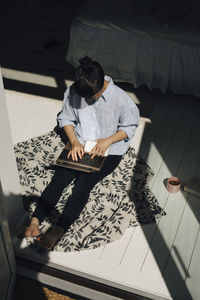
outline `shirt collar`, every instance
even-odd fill
[[[102,93],[101,97],[106,101],[108,100],[112,92],[113,86],[114,85],[113,81],[111,77],[107,75],[104,76],[106,77],[104,77],[106,81],[110,82],[109,83],[107,87],[103,93]]]

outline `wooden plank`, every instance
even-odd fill
[[[91,250],[86,250],[88,249],[80,251],[80,254],[79,254],[82,259],[87,260],[94,259],[98,259],[96,260],[100,259],[101,256],[106,246],[104,246]],[[73,253],[76,254],[76,252]]]
[[[160,130],[156,137],[150,141],[149,150],[149,154],[146,160],[148,164],[153,170],[155,174],[155,175],[149,184],[150,188],[154,186],[153,185],[156,179],[159,170],[162,164],[164,159],[173,139],[177,125],[181,116],[183,109],[178,102],[174,101],[173,108],[168,113],[162,123],[160,127]]]
[[[180,159],[179,150],[182,151],[183,146],[187,143],[186,137],[185,136],[183,130],[187,130],[189,136],[190,135],[191,129],[191,124],[186,123],[185,120],[188,116],[189,112],[193,112],[189,105],[188,106],[189,111],[185,110],[185,104],[180,105],[179,101],[174,101],[173,108],[168,111],[168,115],[162,125],[159,135],[151,142],[155,145],[151,148],[155,151],[151,151],[149,156],[147,160],[148,164],[153,165],[153,169],[155,172],[156,176],[152,179],[150,183],[150,187],[153,188],[154,184],[156,184],[157,177],[160,176],[160,167],[161,169],[164,163],[173,175],[177,167],[178,164],[177,159]],[[167,177],[162,177],[163,179]]]
[[[148,150],[151,157],[153,150],[152,146],[149,150],[148,146],[153,139],[154,143],[158,138],[159,144],[162,138],[163,144],[166,139],[166,130],[168,133],[173,133],[174,128],[174,124],[172,124],[171,120],[173,115],[175,120],[177,115],[177,109],[181,114],[181,110],[179,109],[179,105],[177,102],[173,107],[173,114],[167,112],[167,101],[165,104],[160,102],[154,110],[151,118],[152,122],[152,127],[147,128],[146,141],[141,143],[140,152],[143,152],[143,157],[148,155]],[[136,232],[133,237],[131,241],[124,257],[122,261],[122,265],[130,266],[134,268],[134,270],[140,270],[142,267],[146,256],[149,249],[150,244],[156,228],[156,224],[152,224],[136,230]],[[158,160],[158,151],[154,151],[153,161],[157,160],[159,164],[157,167],[162,164],[162,157]],[[163,191],[166,189],[161,185]],[[170,126],[166,125],[170,122]],[[152,265],[156,266],[156,262]],[[170,141],[167,141],[169,146]],[[145,149],[145,151],[142,150]]]
[[[148,242],[144,238],[144,234],[142,229],[136,229],[136,233],[132,236],[131,241],[121,261],[121,265],[125,265],[130,267],[130,266],[134,268],[134,270],[140,270],[142,264],[147,251],[150,245],[147,243],[151,241],[152,235],[155,229],[155,224],[147,226],[145,226],[145,232],[147,236],[148,234]],[[154,114],[155,122],[153,125],[154,129],[159,128],[160,128],[160,124],[163,120],[163,118],[166,114],[164,109],[162,109],[166,106],[160,103],[154,111]],[[153,131],[151,131],[155,137],[155,133],[153,129]],[[136,244],[141,246],[136,248],[135,246]],[[156,115],[160,116],[157,120]],[[108,257],[111,256],[108,251]],[[149,133],[148,136],[149,138]]]
[[[99,258],[104,262],[109,262],[109,264],[112,264],[119,265],[122,259],[128,245],[134,233],[135,228],[128,228],[125,232],[120,240],[117,240],[107,245]]]
[[[199,197],[197,197],[187,193],[185,193],[188,197],[187,205],[178,231],[173,245],[171,250],[171,254],[168,261],[164,275],[168,278],[170,277],[174,281],[174,269],[172,265],[172,260],[174,260],[179,271],[185,281],[187,287],[188,287],[193,299],[199,299],[195,296],[200,294],[200,287],[199,283],[196,287],[196,280],[200,278],[199,251],[197,256],[196,252],[198,248],[198,242],[200,225],[200,206]],[[197,162],[199,158],[199,147],[193,149],[193,153],[192,157],[195,157]],[[198,161],[196,169],[195,176],[199,178],[200,176],[200,161]],[[197,143],[199,143],[199,139],[197,139]]]
[[[162,198],[162,205],[167,199],[167,203],[164,209],[166,213],[166,216],[160,218],[157,229],[144,264],[143,270],[146,272],[150,271],[152,264],[155,264],[155,257],[159,268],[154,268],[154,271],[159,274],[163,272],[164,268],[178,228],[181,219],[186,205],[185,195],[180,192],[174,195],[169,195],[162,182],[164,178],[171,176],[171,168],[168,163],[169,161],[174,169],[174,174],[183,175],[183,170],[187,169],[187,174],[194,175],[195,166],[196,164],[195,160],[189,160],[194,146],[199,135],[200,118],[197,123],[195,121],[198,110],[193,114],[192,112],[190,120],[187,124],[183,121],[190,112],[189,108],[184,111],[178,127],[174,136],[174,140],[166,156],[165,161],[162,165],[155,182],[155,187],[153,190],[158,199]],[[159,239],[165,239],[163,244]],[[175,168],[179,168],[177,173]],[[196,129],[193,131],[194,124]],[[199,148],[200,146],[200,139],[199,141]]]
[[[188,268],[194,249],[196,243],[196,239],[199,231],[199,223],[194,216],[192,211],[188,204],[187,206],[179,228],[175,241],[171,250],[171,253],[164,274],[165,279],[167,280],[169,279],[174,281],[175,283],[178,282],[176,275],[177,269],[183,281],[185,277],[190,278],[193,282],[197,274],[197,267],[196,270],[196,274],[194,278],[193,277],[194,275],[189,273]],[[200,299],[194,297],[198,289],[198,296],[200,293],[200,285],[190,288],[190,293],[191,299]],[[184,290],[179,292],[179,298],[183,300],[184,294]],[[196,260],[196,264],[199,268],[199,256]],[[200,277],[200,269],[198,269],[198,277]],[[200,207],[199,204],[199,198],[198,201],[198,211]],[[190,198],[188,202],[190,202]]]
[[[3,78],[17,80],[34,84],[42,85],[50,87],[57,88],[57,83],[54,77],[37,74],[32,73],[28,72],[13,70],[5,68],[2,68],[2,72]]]
[[[199,229],[199,223],[195,217],[194,219],[194,215],[188,203],[193,199],[189,199],[185,210],[179,227],[173,244],[171,250],[164,274],[165,277],[176,281],[174,269],[174,261],[180,273],[182,278],[189,277],[188,268],[191,257],[196,240]],[[198,208],[200,210],[200,202]],[[199,287],[199,294],[200,292],[200,285]],[[195,262],[199,264],[199,261]]]
[[[185,207],[185,203],[180,198],[178,194],[174,195],[170,195],[165,208],[166,216],[161,217],[151,243],[149,246],[147,254],[143,262],[142,270],[143,272],[160,276],[162,275],[169,252],[170,247],[174,240],[174,237]],[[176,215],[176,218],[172,217],[172,215]]]
[[[197,117],[198,111],[198,106],[195,106],[195,109],[193,109],[191,104],[184,103],[184,109],[180,117],[179,122],[176,121],[176,115],[172,116],[171,111],[169,114],[171,117],[170,123],[172,124],[171,131],[173,127],[175,129],[169,143],[168,137],[165,134],[165,132],[162,133],[166,137],[167,141],[161,139],[155,143],[155,147],[161,156],[155,158],[155,153],[152,157],[151,160],[153,163],[153,159],[159,161],[162,156],[163,161],[160,165],[160,167],[157,171],[156,175],[151,181],[149,186],[152,188],[155,195],[160,201],[161,205],[164,205],[168,193],[164,186],[163,181],[167,178],[173,175],[174,176],[177,174],[179,166],[183,158],[186,147],[188,142],[191,142],[190,137]],[[164,147],[168,149],[166,153],[163,152]],[[181,107],[180,109],[176,108],[181,112]],[[188,122],[184,122],[187,118]],[[178,111],[177,112],[177,119],[178,117]],[[195,105],[195,103],[192,104]]]
[[[190,201],[188,201],[188,204],[193,212],[194,216],[194,218],[196,218],[200,225],[200,218],[199,201],[199,197],[194,196],[189,193],[185,192],[186,196],[188,194],[190,197]],[[195,177],[199,179],[200,177],[200,160],[197,164],[198,159],[200,159],[198,151],[200,147],[195,147],[196,151],[197,158],[195,155],[191,155],[193,160],[196,162],[197,170],[197,172],[195,172]],[[188,176],[188,172],[187,175],[187,176],[184,181],[186,184],[187,182],[187,180],[191,180],[191,178],[192,177]],[[199,143],[199,139],[197,139],[196,142],[197,142],[196,145]]]
[[[155,232],[156,224],[147,224],[149,225],[141,226],[137,226],[126,250],[120,264],[123,268],[129,268],[135,271],[140,272],[142,266],[147,252],[149,248],[149,245],[151,241],[154,230]]]
[[[186,285],[188,288],[193,297],[193,300],[198,300],[199,298],[200,293],[199,289],[200,283],[200,266],[199,262],[200,248],[200,229],[198,232],[197,240],[195,244],[195,246],[190,264],[188,271],[188,275],[186,279]],[[199,199],[198,200],[199,202]]]
[[[130,265],[139,271],[142,267],[145,258],[149,249],[149,244],[150,244],[156,228],[156,224],[152,225],[144,226],[143,229],[137,230],[138,235],[134,235],[134,236],[130,243],[125,256],[122,262],[123,265]],[[162,105],[158,105],[158,109],[154,110],[154,114],[152,119],[154,118],[155,122],[151,121],[154,128],[152,128],[152,133],[148,132],[147,136],[149,137],[149,145],[151,140],[153,136],[154,143],[158,137],[159,143],[161,139],[165,141],[165,133],[167,128],[168,133],[172,133],[173,125],[170,121],[171,126],[168,126],[167,125],[172,117],[171,111],[167,116],[163,109],[165,107]],[[173,106],[174,110],[173,114],[174,118],[177,116],[177,112],[175,108],[178,110],[179,106],[178,104]],[[162,162],[162,157],[160,157],[159,163],[161,166]],[[151,157],[152,153],[152,147],[149,151]],[[161,185],[164,192],[165,190],[164,185]],[[145,145],[145,149],[147,149],[147,142]],[[158,153],[156,150],[156,161]],[[140,245],[136,250],[136,245]],[[156,118],[158,113],[159,119]],[[141,147],[144,147],[144,143],[143,143]],[[133,254],[130,260],[131,253]],[[154,131],[156,128],[156,134]],[[138,253],[134,253],[135,250]],[[155,263],[153,265],[157,266]],[[163,114],[160,113],[163,112]],[[137,238],[137,240],[134,239]],[[159,127],[159,132],[158,130]],[[169,145],[169,140],[168,143]]]
[[[167,113],[167,102],[160,99],[160,100],[154,109],[150,117],[151,123],[147,124],[146,125],[144,133],[142,142],[140,146],[139,154],[145,161],[147,157],[148,156],[149,150],[150,141],[155,139],[156,135],[159,133],[161,125]]]
[[[158,277],[153,276],[147,280],[146,274],[138,273],[131,269],[122,269],[121,266],[111,265],[98,259],[83,259],[79,252],[68,253],[51,251],[48,254],[48,262],[46,256],[38,254],[35,250],[34,252],[30,247],[20,248],[20,243],[16,247],[15,251],[17,255],[31,260],[36,262],[40,262],[58,269],[90,279],[114,287],[122,289],[128,291],[133,292],[139,295],[149,297],[156,300],[167,299],[172,299],[169,294],[168,289],[165,283],[161,277],[157,278]]]

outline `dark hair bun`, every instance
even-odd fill
[[[84,66],[88,66],[92,65],[93,61],[90,57],[86,56],[85,57],[80,59],[79,61],[80,65]]]
[[[80,65],[76,68],[75,73],[75,81],[74,85],[76,93],[82,97],[88,98],[91,97],[101,90],[104,84],[104,71],[99,63],[95,61],[91,58],[87,56],[84,57],[79,59],[79,61]]]

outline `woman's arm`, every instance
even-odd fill
[[[63,127],[63,128],[67,136],[68,137],[71,144],[71,149],[68,155],[68,159],[69,158],[71,154],[72,158],[72,160],[78,161],[78,158],[82,158],[82,157],[84,153],[84,149],[82,145],[79,142],[74,131],[74,126],[72,125],[67,125]]]
[[[126,133],[122,130],[120,130],[113,134],[113,135],[106,138],[104,138],[96,140],[97,142],[97,143],[90,152],[89,154],[93,156],[90,158],[92,158],[96,155],[100,156],[104,156],[105,152],[110,145],[116,142],[126,139],[128,137]]]

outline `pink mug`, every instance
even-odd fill
[[[167,184],[167,189],[169,193],[177,193],[180,189],[181,183],[178,177],[170,177],[169,179],[168,177]]]

